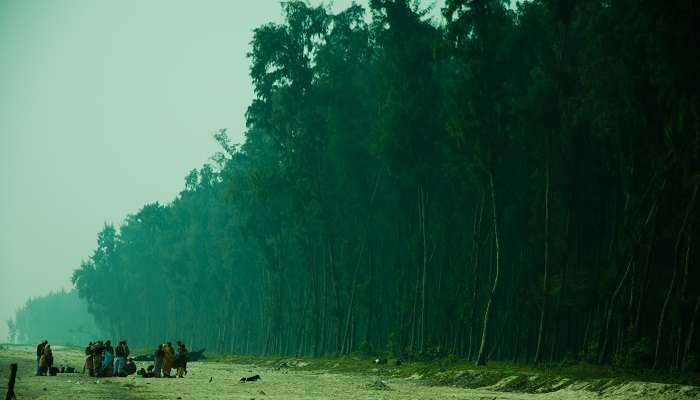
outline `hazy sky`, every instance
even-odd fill
[[[106,221],[116,224],[148,202],[170,202],[183,187],[187,171],[201,166],[217,149],[211,135],[220,128],[227,128],[234,141],[243,141],[244,113],[253,95],[246,56],[253,28],[266,22],[282,20],[278,0],[217,0],[195,1],[151,0],[0,0],[0,342],[7,340],[6,320],[29,298],[70,286],[71,272],[94,250],[96,235]],[[334,0],[334,9],[350,5],[350,0]]]

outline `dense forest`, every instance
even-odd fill
[[[694,25],[700,18],[700,4],[688,0],[541,0],[516,3],[496,0],[447,0],[443,10],[431,10],[409,0],[372,0],[367,10],[357,4],[337,13],[299,1],[283,2],[284,22],[257,27],[249,52],[255,97],[248,109],[244,144],[233,144],[223,129],[214,136],[222,147],[210,162],[186,177],[184,190],[169,204],[147,204],[117,227],[107,224],[98,235],[96,250],[75,270],[72,281],[102,330],[133,345],[152,346],[167,338],[184,340],[192,348],[251,354],[310,355],[389,354],[415,360],[451,356],[484,365],[489,359],[541,364],[569,360],[632,367],[699,370],[697,326],[700,303],[697,194],[700,181],[700,39]],[[431,17],[439,12],[445,17],[441,24]]]
[[[8,342],[13,343],[29,343],[33,344],[46,340],[53,344],[81,345],[86,342],[100,336],[99,330],[92,315],[88,313],[87,305],[85,301],[79,298],[78,293],[74,290],[67,292],[62,290],[48,295],[30,299],[15,313],[15,317],[7,321],[9,332]]]

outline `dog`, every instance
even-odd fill
[[[240,380],[240,382],[253,382],[261,379],[260,375],[256,375],[258,374],[248,377],[242,377]]]

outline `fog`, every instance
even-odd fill
[[[226,127],[234,141],[242,141],[245,110],[253,96],[247,54],[254,26],[282,19],[278,0],[224,1],[121,1],[116,2],[2,0],[0,6],[0,216],[0,340],[4,341],[8,334],[5,322],[28,298],[63,288],[70,289],[70,275],[95,247],[95,236],[105,222],[118,223],[149,201],[170,202],[183,187],[187,172],[207,161],[217,148],[211,134]],[[334,1],[335,9],[348,5],[351,1]]]
[[[592,375],[666,379],[654,371],[673,370],[670,382],[697,382],[700,348],[696,327],[700,309],[700,271],[697,267],[700,115],[698,36],[693,33],[700,9],[679,3],[666,6],[621,0],[615,2],[455,0],[431,4],[417,0],[371,0],[368,5],[291,0],[280,3],[239,2],[117,3],[2,3],[0,130],[2,134],[1,299],[9,343],[83,344],[97,339],[126,340],[137,349],[178,340],[199,352],[254,356],[351,356],[361,364],[388,364],[472,365],[489,369],[492,361],[513,363],[538,373],[553,365],[591,368]],[[98,342],[92,353],[111,352]],[[51,364],[48,346],[43,364]]]

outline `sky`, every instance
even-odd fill
[[[213,0],[193,1],[153,0],[0,0],[0,343],[7,339],[6,321],[29,299],[71,286],[70,274],[95,249],[97,233],[106,222],[117,224],[148,202],[170,203],[183,187],[188,170],[202,166],[218,149],[211,135],[225,127],[234,142],[243,142],[244,113],[253,96],[246,55],[254,28],[264,23],[282,19],[278,0]],[[335,0],[331,6],[337,11],[351,4],[351,0]]]

